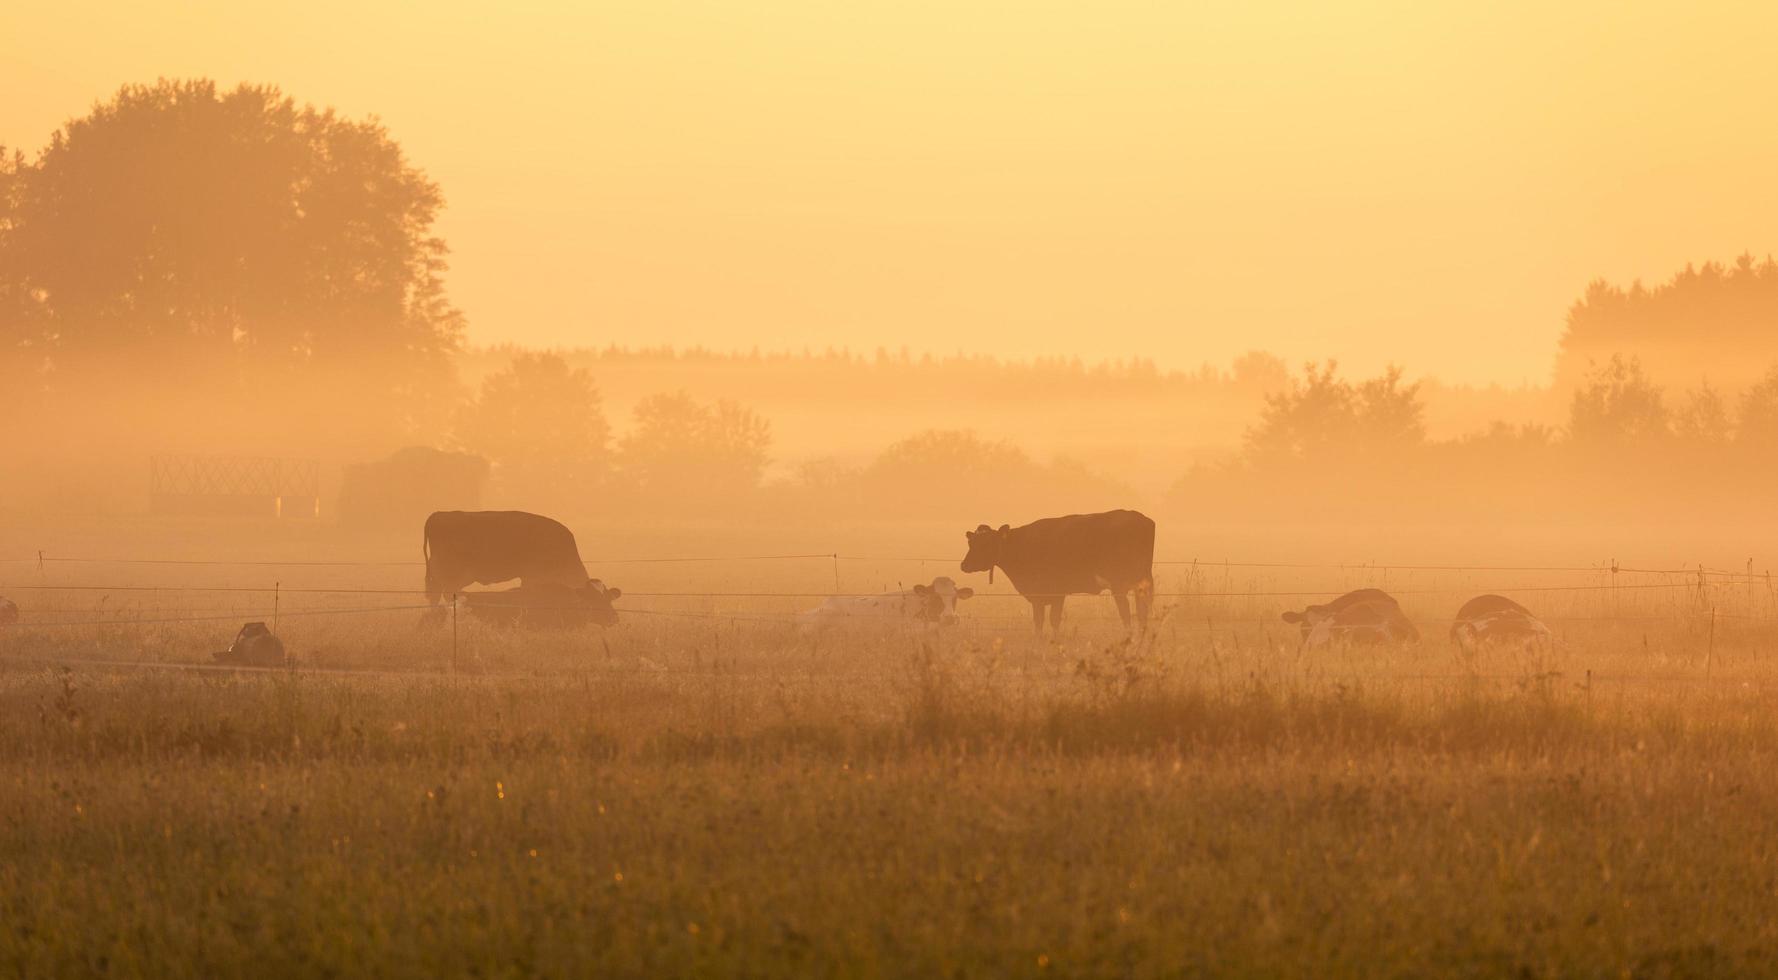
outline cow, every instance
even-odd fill
[[[534,514],[515,511],[447,511],[430,514],[423,528],[423,551],[426,562],[425,591],[431,605],[473,583],[488,585],[518,579],[522,587],[555,584],[578,590],[590,582],[572,533],[560,522]]]
[[[0,625],[17,624],[21,618],[17,605],[11,600],[0,596]]]
[[[281,639],[271,632],[263,622],[250,622],[244,624],[227,650],[213,654],[217,663],[234,666],[263,667],[286,666],[286,650]]]
[[[1337,638],[1360,642],[1396,641],[1417,642],[1420,638],[1419,632],[1400,610],[1399,603],[1391,596],[1379,589],[1367,588],[1349,592],[1323,604],[1310,605],[1301,612],[1288,611],[1282,614],[1282,621],[1300,626],[1301,646],[1325,646]]]
[[[1471,599],[1462,605],[1454,618],[1449,635],[1451,641],[1467,652],[1472,652],[1484,643],[1519,640],[1529,644],[1551,639],[1553,635],[1547,626],[1522,605],[1511,599],[1493,594],[1486,594]]]
[[[1096,594],[1110,590],[1126,631],[1131,630],[1132,618],[1127,594],[1134,593],[1138,631],[1146,633],[1153,599],[1154,520],[1133,510],[1115,510],[1110,512],[1047,518],[1014,529],[1005,524],[994,530],[985,524],[966,534],[968,548],[960,566],[965,573],[988,572],[991,584],[995,567],[1003,569],[1017,591],[1031,602],[1034,628],[1041,637],[1046,608],[1049,613],[1052,634],[1059,633],[1065,599],[1070,594]]]
[[[1352,644],[1371,644],[1418,641],[1419,633],[1394,602],[1374,601],[1355,602],[1316,622],[1304,637],[1302,645],[1309,648],[1325,647],[1336,642]]]
[[[498,626],[555,629],[572,629],[591,624],[605,627],[616,626],[619,617],[612,603],[622,596],[622,589],[606,586],[599,579],[588,579],[584,585],[572,587],[554,583],[527,585],[505,590],[462,592],[457,597],[460,607],[479,620]]]
[[[922,627],[949,626],[958,622],[957,603],[974,596],[973,588],[959,588],[951,577],[939,576],[928,585],[916,584],[912,589],[875,595],[829,597],[819,606],[798,615],[798,623],[804,632],[811,632],[824,627],[892,624]]]

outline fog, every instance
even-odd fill
[[[1771,816],[1778,789],[1772,491],[1778,471],[1778,202],[1771,185],[1769,14],[1629,6],[1177,5],[338,5],[91,8],[0,9],[8,111],[0,149],[0,887],[0,974],[661,975],[1762,975],[1773,958]]]
[[[1185,369],[1148,357],[1012,357],[979,350],[928,351],[844,331],[821,349],[759,346],[738,329],[728,348],[678,348],[642,342],[541,348],[474,345],[450,293],[450,246],[436,233],[444,192],[383,125],[312,107],[271,88],[168,81],[125,88],[33,151],[7,154],[0,236],[5,411],[10,420],[0,539],[11,559],[56,552],[159,557],[284,557],[287,551],[412,560],[422,518],[433,509],[524,509],[553,515],[575,527],[587,556],[904,550],[947,556],[971,526],[1137,506],[1159,519],[1168,559],[1362,562],[1759,563],[1778,431],[1777,265],[1751,255],[1696,262],[1650,284],[1595,281],[1572,297],[1543,382],[1492,386],[1451,383],[1407,363],[1355,372],[1339,362],[1360,340],[1331,334],[1317,359],[1296,363],[1263,349]]]

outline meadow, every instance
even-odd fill
[[[0,973],[19,976],[132,975],[1548,976],[1675,977],[1770,974],[1777,959],[1778,689],[1772,590],[1759,578],[1594,571],[1165,567],[1158,625],[1146,642],[1123,644],[1107,599],[1076,599],[1060,643],[1034,642],[1023,605],[1001,583],[966,604],[957,630],[802,635],[787,617],[835,587],[827,562],[808,565],[628,570],[619,627],[526,635],[479,625],[419,629],[406,569],[284,572],[276,610],[294,670],[201,670],[242,620],[272,614],[256,569],[52,569],[21,603],[27,622],[0,633]],[[1302,651],[1277,611],[1362,583],[1392,588],[1425,635],[1418,645]],[[1443,636],[1460,599],[1508,584],[1553,626],[1557,643],[1460,653]],[[943,570],[838,567],[842,591]],[[101,578],[136,590],[71,588]]]

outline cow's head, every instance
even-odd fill
[[[1332,619],[1336,610],[1324,605],[1310,605],[1301,612],[1289,611],[1282,614],[1281,618],[1284,622],[1298,625],[1305,641],[1317,626]]]
[[[577,591],[581,600],[587,607],[587,615],[592,623],[602,626],[615,626],[618,621],[618,615],[613,605],[614,601],[622,596],[621,588],[607,587],[600,579],[590,578],[585,585]]]
[[[1309,647],[1323,646],[1333,642],[1349,644],[1402,643],[1416,643],[1421,639],[1418,630],[1393,600],[1367,600],[1336,607],[1332,604],[1309,607],[1305,614],[1285,614],[1286,621],[1301,622],[1304,633],[1304,644]]]
[[[919,622],[941,625],[954,625],[958,620],[956,605],[958,601],[974,596],[974,590],[968,587],[958,588],[952,578],[940,576],[934,579],[930,585],[915,585],[912,590],[915,602],[915,617]]]
[[[988,571],[990,584],[993,580],[993,569],[1000,561],[1005,537],[1010,528],[1003,524],[999,529],[992,529],[983,523],[974,531],[966,533],[968,548],[960,566],[962,571],[968,573]]]

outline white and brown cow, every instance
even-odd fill
[[[1466,652],[1473,652],[1484,645],[1495,643],[1519,643],[1529,646],[1551,643],[1554,635],[1547,626],[1520,603],[1500,595],[1488,594],[1472,598],[1460,608],[1450,630],[1450,639]]]
[[[612,602],[622,596],[622,589],[606,586],[600,579],[589,579],[583,587],[569,587],[554,582],[493,591],[468,591],[457,594],[456,601],[472,616],[495,626],[534,629],[575,629],[590,625],[609,627],[617,625],[619,615]]]
[[[866,627],[888,625],[931,627],[954,625],[957,621],[957,603],[974,595],[973,588],[959,588],[952,578],[942,576],[934,579],[930,585],[915,585],[912,589],[869,596],[835,596],[827,598],[820,606],[798,615],[799,626],[806,632],[835,627]]]
[[[1301,646],[1309,648],[1321,647],[1336,643],[1363,644],[1419,641],[1420,633],[1403,613],[1396,599],[1379,589],[1368,588],[1351,591],[1324,604],[1310,605],[1301,612],[1290,611],[1282,614],[1282,621],[1300,626]]]

